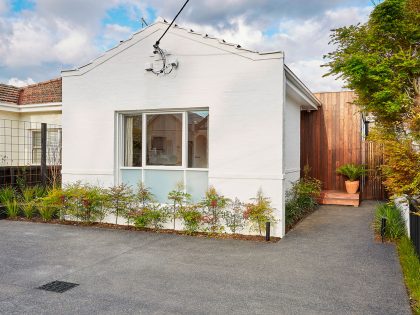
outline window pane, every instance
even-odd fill
[[[195,112],[188,112],[188,168],[208,168],[208,123],[209,115],[208,111],[199,111]]]
[[[41,132],[39,131],[33,131],[32,134],[32,145],[35,147],[41,146]]]
[[[41,162],[41,148],[33,148],[32,153],[32,163],[35,164],[40,164]]]
[[[133,167],[142,167],[142,115],[138,116],[129,116],[125,117],[125,127],[124,156],[124,166]]]
[[[154,115],[147,115],[147,165],[174,166],[182,166],[182,114],[158,114]]]

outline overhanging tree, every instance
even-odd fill
[[[386,145],[385,150],[386,163],[384,167],[387,178],[385,184],[392,193],[403,193],[416,194],[420,193],[420,172],[411,172],[409,177],[404,177],[404,184],[392,177],[401,172],[401,167],[420,169],[420,154],[412,144],[420,140],[420,61],[419,57],[420,39],[420,0],[385,0],[374,8],[367,23],[344,27],[333,30],[330,43],[336,45],[336,50],[323,57],[328,61],[324,66],[328,67],[329,71],[326,75],[335,75],[345,80],[347,88],[354,90],[358,96],[356,102],[363,112],[373,114],[376,119],[376,130],[373,134],[372,140]],[[405,146],[399,150],[390,150],[391,146],[397,146],[402,144]],[[400,155],[404,150],[406,159]]]

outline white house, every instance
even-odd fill
[[[300,177],[300,110],[317,110],[319,102],[285,64],[283,52],[260,53],[174,25],[160,42],[161,54],[152,47],[169,25],[163,22],[156,22],[88,64],[76,69],[62,72],[63,88],[63,140],[62,175],[64,184],[81,181],[108,186],[120,183],[136,184],[142,180],[161,202],[165,202],[167,194],[181,180],[195,200],[200,200],[210,185],[226,196],[247,201],[260,189],[271,198],[278,220],[271,234],[282,237],[285,233],[285,193],[289,184]]]

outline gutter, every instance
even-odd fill
[[[10,103],[0,103],[0,111],[3,111],[15,113],[22,113],[43,112],[61,112],[62,110],[62,104],[61,102],[58,102],[54,103],[32,104],[19,105]]]

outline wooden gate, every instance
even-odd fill
[[[307,163],[311,168],[311,176],[322,181],[324,190],[335,190],[344,191],[344,178],[336,173],[336,168],[346,163],[365,164],[369,170],[367,175],[361,181],[362,199],[384,200],[386,195],[378,167],[382,164],[382,152],[380,147],[373,143],[364,141],[362,116],[357,106],[353,102],[356,95],[351,91],[344,92],[332,92],[315,94],[322,104],[318,111],[302,112],[301,117],[301,170]]]

